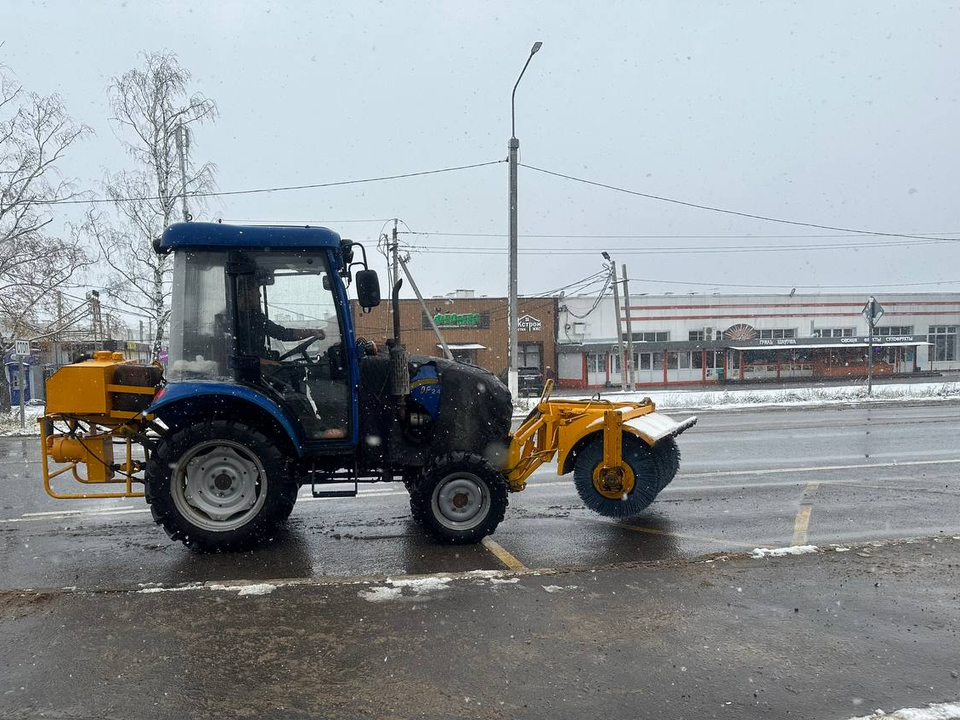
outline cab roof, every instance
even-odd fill
[[[342,242],[339,234],[327,228],[306,226],[236,225],[216,223],[186,222],[171,225],[164,232],[157,247],[158,251],[165,252],[180,248],[209,249],[250,248],[338,248]]]

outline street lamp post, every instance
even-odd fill
[[[509,359],[508,386],[512,396],[516,399],[518,392],[518,311],[517,305],[518,287],[517,275],[518,255],[518,243],[517,238],[518,230],[517,207],[518,185],[518,157],[519,141],[516,136],[515,127],[515,98],[517,88],[533,56],[541,48],[542,43],[538,41],[533,44],[529,55],[513,88],[511,99],[511,137],[508,142],[509,174],[509,195],[508,199],[509,213],[508,310],[509,344],[508,351]]]

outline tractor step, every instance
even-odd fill
[[[332,498],[353,497],[357,496],[358,492],[356,488],[349,490],[317,490],[312,487],[312,496],[315,498]]]
[[[356,497],[358,493],[358,482],[355,475],[348,480],[329,477],[318,482],[311,482],[311,490],[313,498],[333,498]],[[353,486],[352,489],[340,489],[322,490],[317,488],[327,485],[342,484],[347,484],[352,481]]]

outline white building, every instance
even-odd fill
[[[867,299],[864,294],[796,295],[633,295],[629,309],[621,307],[621,324],[625,355],[629,328],[632,334],[634,382],[642,386],[771,380],[799,377],[825,378],[866,376],[868,356],[868,324],[862,313]],[[958,333],[960,326],[960,293],[930,294],[876,294],[884,312],[874,329],[874,373],[889,376],[925,374],[960,369]],[[622,364],[617,345],[617,320],[613,298],[575,296],[560,299],[558,313],[558,379],[561,387],[596,388],[620,384]]]

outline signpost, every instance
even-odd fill
[[[862,313],[868,323],[868,369],[867,388],[868,396],[872,394],[873,365],[874,331],[876,322],[883,316],[884,310],[875,297],[870,296],[867,301]]]
[[[25,371],[24,358],[30,356],[30,345],[29,341],[23,340],[15,340],[15,354],[17,355],[19,363],[19,377],[18,381],[19,389],[19,412],[21,429],[25,428]]]

